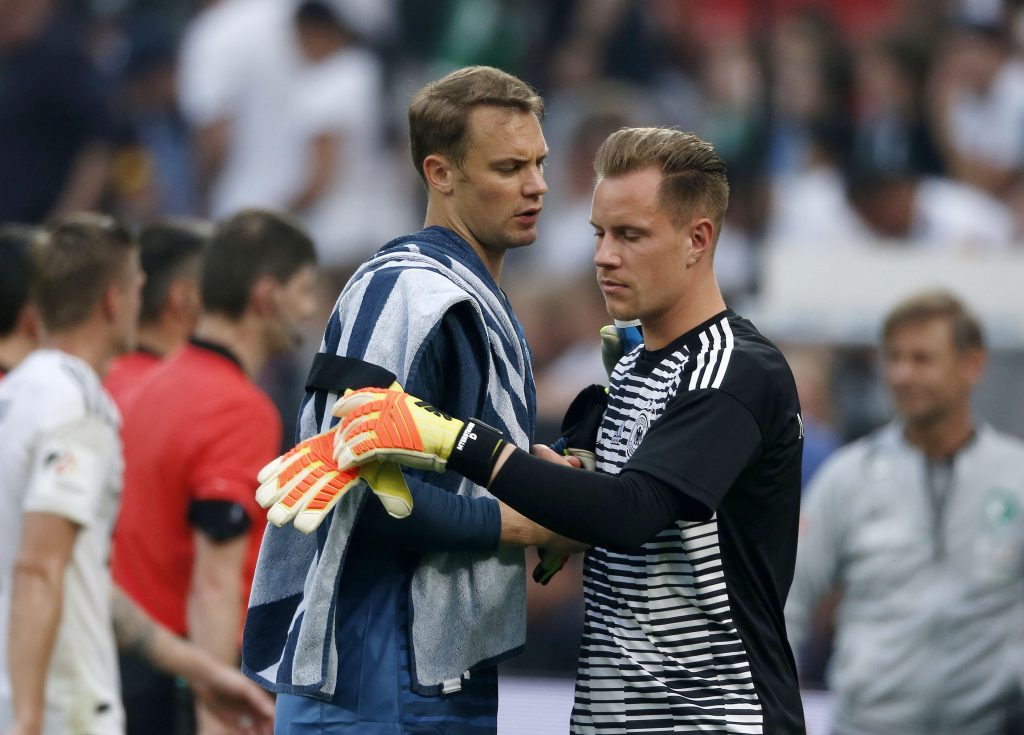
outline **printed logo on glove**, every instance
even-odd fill
[[[481,485],[486,485],[504,441],[500,433],[477,419],[458,420],[417,398],[400,390],[366,388],[347,393],[333,406],[332,413],[341,418],[334,454],[338,467],[344,470],[374,460],[395,462],[410,467],[438,472],[450,469]]]

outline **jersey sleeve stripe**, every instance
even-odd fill
[[[705,333],[702,332],[699,336],[702,344],[701,350],[697,357],[697,361],[696,366],[691,376],[689,386],[689,390],[693,390],[697,387],[701,372],[703,369],[709,346],[709,341]]]
[[[713,341],[713,345],[708,360],[707,366],[701,380],[700,385],[702,389],[706,388],[710,385],[718,358],[721,351],[721,335],[716,325],[712,325],[710,329]]]
[[[725,346],[714,382],[712,383],[712,387],[718,389],[722,383],[729,365],[734,345],[734,336],[727,317],[720,322],[725,336]]]

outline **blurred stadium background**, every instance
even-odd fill
[[[409,96],[428,80],[466,63],[497,65],[533,83],[548,103],[549,186],[537,244],[508,258],[504,286],[522,319],[534,353],[541,419],[538,440],[550,439],[569,400],[582,385],[604,380],[596,334],[607,318],[593,280],[588,214],[594,149],[607,133],[623,125],[669,125],[693,131],[715,143],[729,167],[733,199],[716,258],[727,301],[783,346],[795,369],[808,424],[808,476],[831,449],[880,425],[891,415],[877,377],[873,348],[881,314],[910,291],[927,286],[946,286],[981,313],[993,349],[989,372],[977,397],[979,414],[1000,429],[1024,436],[1024,4],[1015,0],[324,0],[344,34],[301,40],[294,23],[294,0],[0,0],[0,221],[39,222],[64,209],[85,208],[112,212],[134,227],[167,215],[219,218],[246,204],[293,210],[314,233],[323,263],[323,314],[354,265],[391,237],[417,228],[424,200],[408,158],[404,116]],[[571,566],[547,588],[530,588],[530,650],[506,668],[501,720],[505,732],[560,732],[568,711],[581,609],[578,566]],[[316,330],[295,354],[270,366],[262,381],[291,423],[309,358],[320,340]],[[808,665],[808,687],[822,687],[827,643]],[[810,692],[807,707],[812,728],[827,714],[827,697]],[[328,167],[318,153],[327,137],[339,144]]]

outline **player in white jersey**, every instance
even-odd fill
[[[105,216],[70,215],[54,224],[35,245],[32,292],[47,335],[45,346],[22,361],[0,384],[0,494],[5,513],[0,514],[0,642],[5,664],[0,677],[0,728],[11,735],[122,735],[124,727],[116,657],[117,644],[145,652],[159,665],[192,680],[201,695],[208,698],[233,733],[267,733],[273,708],[251,682],[145,619],[130,602],[113,590],[108,565],[111,534],[119,510],[122,470],[119,413],[99,380],[109,360],[132,345],[143,277],[136,245],[122,228]]]
[[[46,686],[47,719],[66,722],[66,731],[116,735],[123,727],[114,635],[111,625],[111,582],[106,563],[121,490],[122,469],[117,411],[101,386],[97,374],[80,358],[53,348],[34,352],[0,384],[0,468],[0,497],[9,512],[0,516],[0,579],[12,580],[19,553],[33,550],[21,547],[21,527],[38,528],[65,523],[77,529],[64,576],[63,596]],[[0,649],[6,657],[9,650],[7,636],[13,586],[5,584],[0,589]],[[7,669],[0,679],[0,697],[10,702],[12,691]],[[27,543],[59,541],[45,538],[26,538]],[[27,609],[29,615],[43,614],[42,610]]]

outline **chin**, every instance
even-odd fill
[[[527,233],[519,233],[518,235],[507,238],[506,241],[507,249],[513,249],[531,246],[536,240],[538,234],[534,231]]]
[[[606,299],[606,310],[611,318],[620,321],[631,321],[639,318],[638,314],[632,311],[629,311],[620,306],[610,303]]]

